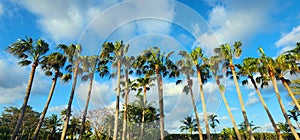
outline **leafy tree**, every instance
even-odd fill
[[[58,128],[62,125],[62,121],[61,120],[58,116],[59,115],[54,114],[50,115],[52,116],[46,117],[44,125],[46,130],[47,131],[49,132],[47,136],[47,140],[51,140],[58,139],[59,137],[59,132],[57,132],[61,130]]]
[[[25,94],[24,100],[22,105],[20,114],[13,133],[11,140],[15,140],[19,133],[20,128],[24,117],[28,101],[30,96],[32,85],[34,78],[36,69],[41,60],[49,50],[48,45],[48,43],[41,39],[36,40],[38,41],[33,41],[33,39],[29,37],[25,38],[27,39],[20,39],[14,43],[10,45],[7,49],[9,53],[10,53],[16,57],[21,60],[17,63],[21,66],[27,66],[31,64],[31,71],[29,77],[27,88]]]
[[[297,111],[295,107],[294,109],[290,110],[287,111],[289,112],[288,116],[290,120],[292,118],[296,123],[299,129],[300,127],[300,126],[298,118],[300,115],[298,109]]]
[[[228,139],[233,140],[234,136],[235,136],[235,132],[234,132],[233,128],[223,128],[221,132],[221,136],[222,135],[224,139]]]
[[[51,53],[51,54],[43,58],[42,62],[42,67],[46,73],[44,73],[48,76],[53,76],[52,80],[52,84],[48,97],[47,101],[42,113],[38,124],[36,128],[33,136],[33,140],[35,140],[38,138],[38,134],[43,123],[50,103],[56,86],[57,80],[57,78],[63,76],[63,74],[61,71],[61,70],[64,66],[66,61],[66,57],[62,54],[58,52],[54,52],[56,53]],[[64,81],[70,80],[68,79],[64,79]]]
[[[67,107],[63,129],[61,136],[61,140],[65,140],[66,135],[71,114],[71,108],[75,92],[76,85],[77,81],[77,78],[78,74],[81,74],[80,63],[79,57],[82,50],[81,45],[76,45],[72,44],[68,46],[61,44],[56,47],[64,52],[63,53],[67,56],[67,59],[69,63],[66,67],[67,71],[71,73],[72,71],[73,75],[73,81],[70,95]],[[66,74],[63,78],[69,79],[71,78],[71,74]]]
[[[233,62],[233,57],[237,57],[236,58],[240,57],[242,50],[241,48],[242,44],[239,40],[238,42],[235,42],[233,46],[233,50],[232,50],[230,45],[226,44],[221,45],[219,48],[214,49],[214,50],[219,56],[225,60],[225,64],[227,69],[229,68],[232,74],[236,88],[236,89],[241,107],[242,112],[246,126],[248,134],[249,132],[250,138],[252,140],[254,140],[254,138],[252,134],[252,132],[249,125],[248,119],[245,108],[241,92],[239,86],[236,74],[235,69]]]
[[[192,140],[191,136],[193,131],[197,131],[198,127],[197,129],[197,124],[195,122],[197,121],[194,119],[191,118],[193,117],[188,116],[186,117],[185,118],[185,119],[181,121],[183,124],[184,125],[180,126],[180,130],[181,132],[186,131],[190,132],[189,133],[189,139]]]
[[[291,128],[289,126],[285,121],[285,123],[283,122],[278,122],[277,125],[280,131],[284,133],[290,133],[291,132]]]

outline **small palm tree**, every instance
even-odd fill
[[[67,57],[67,59],[69,63],[66,67],[67,71],[71,73],[72,71],[73,75],[73,76],[70,75],[72,74],[66,74],[63,78],[67,77],[72,77],[73,80],[71,91],[67,107],[63,129],[61,137],[61,140],[65,140],[69,122],[71,114],[71,109],[76,87],[77,79],[78,74],[81,74],[80,63],[80,54],[82,50],[81,47],[81,45],[76,45],[72,44],[68,46],[61,44],[56,47],[60,50],[64,51],[63,52]],[[66,78],[68,79],[70,78]]]
[[[217,118],[217,114],[211,114],[210,116],[209,114],[210,126],[214,129],[215,135],[216,133],[216,129],[215,129],[218,123],[219,124],[220,123],[218,119]]]
[[[61,119],[57,116],[59,115],[53,114],[51,116],[46,118],[45,121],[45,125],[46,129],[50,131],[50,132],[47,136],[47,140],[53,139],[52,136],[56,134],[58,129],[62,124]]]
[[[47,76],[51,76],[53,75],[52,81],[52,85],[47,99],[46,104],[42,113],[38,124],[36,128],[33,136],[33,140],[36,140],[38,136],[38,134],[42,125],[48,109],[50,103],[56,86],[57,80],[57,78],[63,76],[63,74],[61,71],[61,70],[64,66],[66,61],[66,56],[58,52],[55,52],[43,58],[42,62],[42,68],[47,72],[45,73]],[[68,79],[62,79],[65,81],[70,80]]]
[[[300,126],[298,118],[300,115],[298,110],[296,110],[295,106],[294,109],[290,110],[287,111],[289,112],[288,116],[290,120],[292,118],[296,123],[299,129],[300,127]]]
[[[288,123],[286,122],[278,122],[277,125],[280,131],[284,133],[290,133],[291,131],[291,129]],[[293,128],[295,127],[293,126],[292,126]]]
[[[227,68],[229,68],[232,74],[236,88],[242,112],[244,120],[246,125],[247,131],[249,133],[250,137],[251,140],[254,140],[254,138],[252,134],[252,132],[249,125],[248,119],[245,108],[241,92],[239,86],[236,74],[235,69],[233,62],[233,57],[240,57],[240,56],[242,52],[241,48],[242,44],[239,40],[238,42],[235,42],[233,46],[233,50],[232,50],[230,45],[226,44],[221,45],[219,48],[214,49],[214,50],[219,56],[225,60],[226,69]]]
[[[192,140],[191,135],[192,137],[192,132],[197,131],[198,127],[197,129],[197,124],[195,122],[197,121],[194,119],[191,118],[193,117],[188,116],[186,117],[185,118],[185,119],[181,121],[183,124],[184,125],[180,126],[180,130],[181,132],[186,131],[190,132],[189,133],[189,139]]]
[[[25,113],[27,105],[30,95],[36,69],[38,65],[48,51],[49,50],[48,45],[44,40],[40,39],[34,42],[32,38],[29,37],[25,39],[20,39],[14,43],[12,44],[7,48],[8,52],[15,56],[21,60],[17,63],[21,66],[27,66],[31,64],[32,68],[30,73],[27,88],[25,94],[24,100],[21,108],[21,112],[18,118],[18,120],[12,136],[10,140],[15,140],[19,132]]]

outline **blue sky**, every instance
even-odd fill
[[[130,1],[110,0],[75,1],[69,0],[46,0],[42,1],[34,0],[0,0],[0,40],[2,48],[0,55],[0,111],[9,105],[20,106],[23,99],[29,73],[31,67],[18,67],[14,57],[6,53],[4,49],[19,38],[30,37],[35,39],[42,38],[53,48],[59,43],[78,43],[83,45],[83,55],[96,55],[102,42],[123,40],[130,45],[129,55],[137,55],[143,50],[150,46],[159,46],[164,52],[183,50],[190,50],[199,45],[205,50],[205,56],[211,56],[213,48],[223,43],[232,44],[239,40],[243,42],[243,52],[241,58],[234,62],[238,62],[246,57],[258,57],[257,48],[262,47],[268,56],[275,57],[281,52],[292,48],[300,38],[300,18],[299,1],[293,0],[288,1],[278,0],[255,0],[251,1],[229,0],[222,1],[216,0],[182,0],[178,1],[156,0],[151,1],[135,0]],[[192,108],[189,96],[182,93],[183,85],[176,87],[172,80],[166,79],[164,87],[165,94],[166,122],[166,127],[169,131],[178,132],[179,121],[187,115],[192,114]],[[241,88],[249,119],[262,127],[261,131],[272,131],[271,125],[252,87],[249,85]],[[91,108],[104,107],[114,106],[114,90],[115,79],[101,79],[97,76],[94,85]],[[218,114],[221,123],[216,130],[231,126],[227,112],[221,101],[220,96],[214,81],[209,81],[204,87],[209,112]],[[29,103],[36,111],[42,111],[51,84],[49,78],[44,76],[42,70],[37,70],[32,92]],[[70,89],[70,83],[60,83],[56,90],[48,113],[58,113],[67,105]],[[226,95],[237,123],[242,122],[242,116],[233,81],[225,78],[222,83],[226,86]],[[272,88],[264,88],[262,93],[276,121],[284,121]],[[79,114],[84,104],[88,83],[80,81],[77,86],[76,96],[73,105],[75,114]],[[278,84],[286,109],[291,109],[290,100],[282,85]],[[150,90],[148,100],[155,102],[157,97],[155,90]],[[198,108],[200,113],[202,109],[198,99]],[[172,57],[176,62],[178,54]],[[194,91],[198,92],[198,88],[194,85]],[[135,96],[131,95],[131,101]]]

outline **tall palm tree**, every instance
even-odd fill
[[[157,47],[150,47],[150,48],[142,52],[141,56],[146,60],[149,65],[149,66],[151,69],[155,69],[155,74],[156,74],[158,90],[159,97],[159,101],[160,121],[160,134],[161,140],[164,140],[164,116],[163,97],[163,85],[162,76],[169,76],[169,78],[175,77],[179,76],[178,68],[177,67],[169,58],[173,53],[173,52],[168,53],[165,57],[165,53],[161,53],[159,48]]]
[[[237,78],[235,71],[235,68],[233,62],[233,57],[237,57],[236,58],[240,57],[242,51],[241,48],[242,44],[239,40],[238,42],[235,42],[233,46],[234,46],[233,50],[232,50],[230,45],[226,44],[221,45],[219,48],[214,49],[214,50],[219,56],[225,60],[226,68],[229,68],[232,74],[234,81],[240,104],[244,120],[246,125],[247,131],[249,133],[250,137],[251,140],[254,140],[254,138],[252,134],[252,132],[249,125],[248,119],[245,108],[241,92],[239,86]]]
[[[125,139],[127,124],[127,112],[128,98],[130,90],[130,83],[129,74],[132,73],[131,69],[133,62],[134,64],[135,58],[136,57],[130,56],[132,57],[124,56],[122,60],[122,62],[125,67],[125,82],[124,80],[125,86],[125,93],[124,97],[125,95],[124,109],[124,113],[122,135],[122,140],[126,140]]]
[[[294,135],[295,139],[300,139],[297,133],[291,123],[290,119],[289,119],[285,108],[282,101],[277,85],[275,78],[275,73],[274,68],[275,62],[272,58],[268,57],[267,57],[262,48],[259,48],[260,57],[259,60],[260,61],[259,70],[261,76],[256,79],[257,81],[262,83],[262,87],[266,85],[267,85],[267,81],[271,80],[278,101],[282,112],[285,119],[287,123],[290,127],[293,135]]]
[[[223,101],[229,115],[231,121],[238,140],[241,140],[241,137],[237,126],[232,113],[228,103],[227,99],[225,95],[225,88],[220,82],[220,78],[224,77],[223,76],[219,74],[219,65],[222,61],[219,56],[212,56],[211,58],[210,56],[209,62],[208,62],[213,76],[215,77],[215,80],[217,84]]]
[[[261,94],[260,90],[259,90],[256,82],[254,78],[253,73],[257,73],[258,71],[258,67],[259,63],[258,59],[254,58],[251,58],[249,57],[244,59],[242,64],[236,64],[236,66],[239,70],[237,74],[237,75],[242,76],[249,78],[251,82],[254,87],[256,92],[259,97],[260,101],[262,104],[265,110],[272,125],[276,134],[280,140],[282,140],[283,139],[271,114]],[[243,81],[242,80],[242,85],[248,84],[248,79],[247,79]]]
[[[40,119],[36,128],[33,136],[33,140],[36,140],[41,127],[42,127],[43,122],[48,109],[50,103],[56,86],[57,80],[57,78],[62,76],[63,74],[61,71],[61,70],[64,66],[66,61],[66,56],[58,52],[55,52],[43,58],[42,62],[42,67],[46,72],[45,74],[48,76],[53,76],[52,81],[52,85],[44,108],[42,113],[40,117]],[[70,79],[64,79],[65,81]]]
[[[85,132],[86,119],[88,108],[92,92],[92,88],[94,76],[95,72],[99,72],[100,77],[103,77],[108,74],[108,68],[106,65],[108,61],[104,59],[103,60],[99,60],[98,56],[94,55],[95,56],[83,56],[80,58],[82,62],[82,68],[84,73],[87,73],[81,77],[83,81],[90,80],[89,86],[88,93],[85,106],[83,113],[82,121],[80,129],[79,138],[77,139],[81,140],[83,136],[84,130]]]
[[[115,117],[114,124],[114,129],[113,140],[115,140],[117,139],[118,129],[119,111],[120,93],[121,77],[121,73],[122,61],[121,63],[123,56],[127,53],[129,46],[130,45],[127,45],[123,44],[123,41],[118,41],[114,44],[111,42],[107,42],[102,45],[102,49],[100,54],[100,58],[104,59],[109,59],[113,64],[113,66],[117,65],[117,77],[118,81],[117,84],[116,103]]]
[[[210,123],[211,121],[210,125],[214,130],[214,131],[216,135],[216,131],[215,127],[218,126],[216,125],[220,123],[218,119],[217,118],[217,114],[211,114],[210,116],[209,114]]]
[[[209,74],[209,66],[204,62],[207,61],[207,58],[203,57],[202,49],[199,46],[192,51],[190,55],[192,58],[193,62],[196,67],[197,75],[200,91],[200,96],[202,104],[203,111],[204,117],[204,119],[206,131],[207,136],[209,140],[211,139],[209,127],[208,121],[208,117],[206,107],[204,95],[203,88],[203,82],[204,84],[207,80],[207,79],[211,77]]]
[[[31,71],[29,77],[27,88],[25,94],[24,100],[21,108],[21,112],[18,118],[18,121],[14,130],[11,140],[15,140],[19,132],[25,113],[26,108],[29,98],[35,74],[36,69],[40,61],[45,55],[48,51],[49,50],[48,45],[48,43],[41,39],[36,40],[38,41],[33,41],[33,39],[29,37],[25,38],[27,39],[20,39],[14,43],[10,45],[7,49],[9,53],[10,53],[19,59],[21,60],[17,63],[21,66],[27,66],[31,64]]]
[[[201,140],[203,139],[202,132],[199,120],[197,108],[196,106],[193,92],[192,87],[193,82],[190,76],[194,76],[193,75],[195,71],[192,67],[193,67],[194,63],[190,54],[189,54],[185,51],[180,51],[179,53],[183,58],[176,63],[179,67],[179,71],[185,75],[187,79],[187,85],[183,87],[185,88],[183,90],[186,94],[190,93],[193,107],[196,119],[195,119],[197,124],[199,139]],[[202,87],[200,87],[200,91],[201,89],[202,91],[201,93],[203,93]],[[177,84],[182,81],[180,79],[177,83]],[[205,110],[205,107],[204,108],[203,106],[203,110]],[[204,102],[204,107],[205,105],[205,103]],[[202,98],[202,94],[199,95],[201,95]],[[199,83],[201,80],[200,78],[200,80]],[[202,83],[200,84],[202,85]],[[198,60],[197,61],[198,63]],[[210,137],[209,138],[210,140]]]
[[[189,139],[192,140],[191,135],[192,137],[192,132],[195,131],[197,131],[197,124],[195,124],[195,122],[196,120],[189,116],[185,117],[185,119],[181,121],[183,124],[184,125],[180,126],[180,130],[181,132],[186,131],[190,132],[189,133]]]
[[[71,91],[67,107],[65,121],[64,120],[63,130],[61,136],[61,140],[65,140],[69,122],[71,114],[71,110],[73,99],[74,97],[77,80],[77,76],[82,73],[80,67],[80,54],[82,50],[81,45],[76,45],[72,44],[68,46],[61,44],[56,47],[60,50],[64,51],[63,52],[67,57],[69,63],[71,63],[67,65],[66,68],[68,72],[72,72],[73,74],[72,78],[73,80]],[[66,74],[66,77],[71,77],[71,74]]]
[[[300,108],[300,106],[296,98],[289,85],[290,81],[284,77],[287,73],[290,73],[290,75],[295,75],[298,70],[299,72],[299,69],[297,63],[297,57],[299,54],[294,55],[288,51],[280,55],[275,59],[274,71],[276,79],[280,79],[285,88],[288,92],[290,97],[291,97],[293,102],[299,110]]]

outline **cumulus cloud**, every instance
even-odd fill
[[[4,14],[4,11],[2,3],[0,3],[0,16]]]
[[[245,104],[247,106],[249,106],[254,105],[260,101],[258,99],[255,95],[255,91],[254,93],[253,91],[248,94],[248,99]]]
[[[296,43],[300,41],[299,39],[300,37],[300,25],[299,25],[295,27],[294,27],[289,33],[283,34],[281,38],[275,43],[276,47],[281,47],[282,49],[277,53],[279,54],[283,53],[283,52],[294,48]]]
[[[30,71],[30,66],[28,67],[21,67],[16,64],[17,60],[15,58],[7,56],[6,54],[2,54],[0,58],[0,68],[2,72],[0,74],[0,92],[2,96],[0,98],[0,104],[12,104],[23,99],[27,85],[28,80]],[[38,95],[47,95],[49,90],[50,90],[50,85],[51,81],[50,78],[46,78],[40,68],[38,67],[36,71],[35,76],[33,83],[31,92],[33,96]]]
[[[63,110],[67,108],[67,105],[59,105],[57,106],[53,106],[49,107],[49,112],[55,113],[59,113]]]

